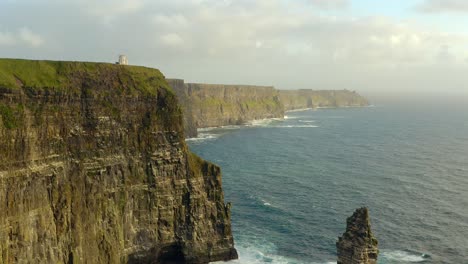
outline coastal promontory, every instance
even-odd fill
[[[181,110],[175,94],[159,71],[151,68],[98,63],[43,61],[0,59],[0,263],[200,263],[237,258],[231,231],[230,206],[224,202],[220,168],[192,154],[185,145]]]
[[[284,106],[286,111],[301,109],[325,107],[329,108],[346,107],[360,107],[369,105],[369,101],[355,91],[345,90],[323,90],[302,89],[298,90],[280,90],[279,92],[281,101]]]

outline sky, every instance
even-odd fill
[[[120,54],[127,54],[130,64],[159,68],[167,77],[184,79],[188,82],[239,84],[272,85],[279,89],[348,89],[371,95],[402,94],[426,94],[468,96],[468,0],[166,0],[0,0],[0,57],[14,58],[114,62]]]

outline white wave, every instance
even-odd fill
[[[298,260],[279,255],[276,252],[276,246],[271,243],[264,241],[257,241],[252,244],[251,243],[245,244],[241,243],[236,247],[239,254],[239,259],[227,262],[213,262],[219,264],[225,263],[238,264],[300,264],[307,264]]]
[[[222,126],[218,128],[229,130],[234,129],[239,129],[243,127],[240,125],[229,125],[225,126]]]
[[[189,142],[199,142],[201,141],[212,140],[217,138],[221,135],[219,134],[201,133],[199,133],[197,137],[193,138],[187,138],[186,141]]]
[[[381,257],[386,260],[390,261],[394,261],[398,263],[405,262],[414,262],[414,263],[426,261],[427,260],[429,256],[425,254],[420,254],[397,250],[398,251],[392,251],[382,252]]]
[[[313,108],[301,108],[303,109],[298,109],[284,111],[287,113],[292,112],[300,112],[304,111],[313,110]]]
[[[249,121],[246,125],[246,126],[251,127],[264,127],[268,126],[272,123],[276,121],[283,121],[283,119],[279,118],[269,118],[267,119],[261,119]]]
[[[297,119],[300,117],[292,116],[286,116],[288,115],[284,116],[285,121],[286,120],[291,119]]]
[[[313,120],[299,120],[299,122],[304,123],[313,123],[317,121]]]
[[[274,127],[283,128],[317,128],[320,126],[312,125],[278,125],[280,126],[276,126]]]
[[[272,206],[271,203],[270,203],[267,201],[263,199],[260,199],[264,206]]]
[[[203,132],[210,131],[221,128],[219,127],[207,127],[203,128],[197,128],[197,132]]]

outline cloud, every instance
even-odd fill
[[[348,7],[350,4],[349,0],[309,0],[310,3],[316,7],[324,9],[342,9]]]
[[[0,32],[0,46],[4,45],[14,45],[16,41],[15,36],[12,34],[8,32]]]
[[[439,88],[427,80],[427,74],[437,72],[461,83],[468,83],[468,75],[459,73],[466,72],[468,65],[465,61],[467,56],[468,36],[463,34],[451,34],[422,25],[410,20],[403,21],[382,16],[370,17],[328,16],[316,8],[344,8],[348,1],[326,1],[242,0],[230,1],[208,0],[173,0],[169,1],[129,0],[105,0],[101,1],[81,0],[60,1],[56,0],[41,1],[45,2],[32,7],[4,9],[5,16],[0,16],[0,56],[38,57],[56,59],[100,61],[114,61],[117,54],[126,53],[132,63],[159,68],[168,76],[178,77],[197,82],[272,84],[280,88],[348,88],[369,87],[377,89],[393,89],[397,84],[402,89],[406,85]],[[20,28],[34,23],[34,28]],[[45,36],[54,40],[45,42]]]
[[[185,16],[180,14],[167,15],[163,14],[158,14],[154,15],[152,20],[156,25],[165,27],[169,27],[174,28],[172,27],[179,28],[187,28],[189,24],[189,22]]]
[[[417,6],[417,10],[427,13],[449,13],[447,12],[456,13],[468,13],[468,1],[464,0],[425,0],[421,4]]]
[[[44,39],[39,35],[33,32],[28,28],[24,27],[20,29],[15,33],[5,32],[0,32],[0,46],[11,46],[19,44],[24,44],[28,46],[34,47],[38,47],[42,45],[44,43]]]
[[[40,35],[36,34],[29,29],[25,27],[23,28],[21,28],[18,35],[19,39],[31,46],[36,47],[37,47],[43,44],[44,42],[43,38]]]
[[[147,5],[147,0],[101,0],[97,1],[93,0],[70,0],[71,5],[74,5],[77,10],[80,10],[90,16],[98,18],[100,22],[105,24],[109,24],[125,16],[131,15],[137,13],[143,9]]]
[[[161,36],[161,40],[164,45],[175,47],[180,46],[184,43],[184,41],[178,34],[174,33],[171,33]]]

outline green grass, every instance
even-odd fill
[[[36,61],[32,61],[12,59],[0,59],[0,86],[7,88],[19,88],[23,85],[29,87],[59,87],[63,81],[63,78],[59,78],[58,70],[59,68],[56,62]]]
[[[91,85],[103,84],[98,81],[106,80],[108,85],[118,87],[125,89],[127,93],[142,93],[155,95],[160,87],[172,91],[172,90],[166,82],[164,77],[159,70],[140,66],[125,66],[106,63],[80,62],[54,61],[22,60],[20,59],[0,59],[0,88],[5,88],[15,90],[19,89],[23,87],[37,89],[50,89],[57,90],[78,89],[76,80],[90,80]]]
[[[16,118],[15,117],[15,112],[11,107],[6,105],[0,104],[0,114],[3,124],[4,127],[8,129],[12,129],[17,127],[18,126],[18,122]]]

